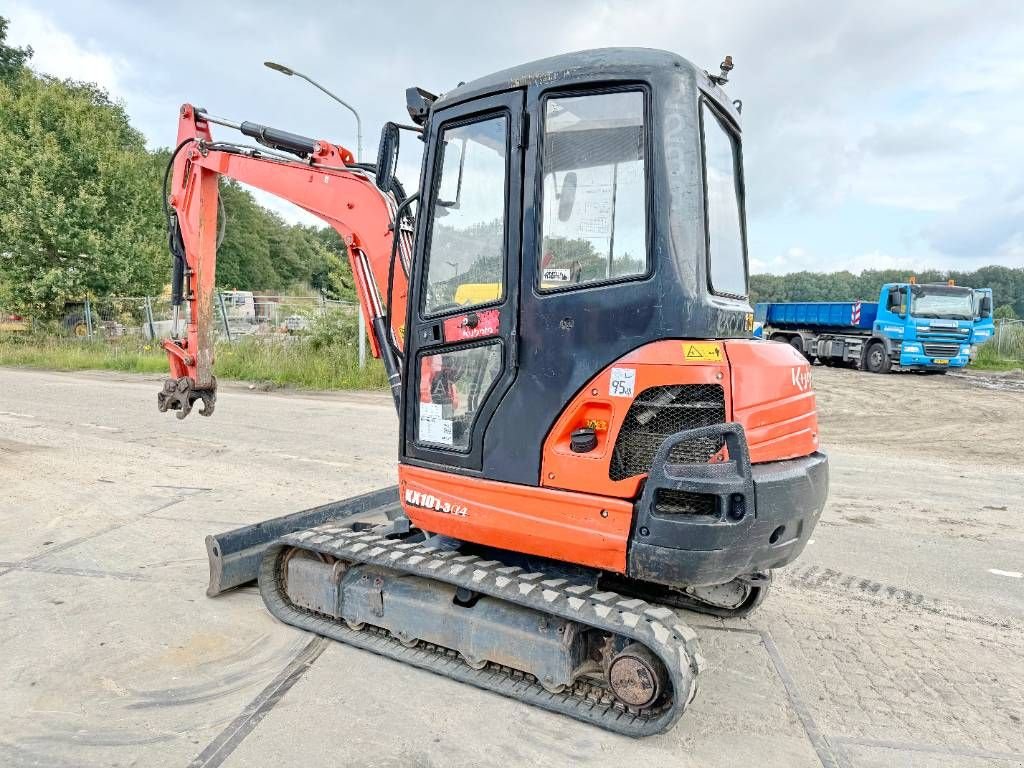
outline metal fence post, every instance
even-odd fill
[[[224,328],[227,339],[230,343],[232,340],[231,333],[226,310],[223,292],[218,292],[218,300]]]
[[[145,298],[145,305],[146,317],[151,341],[155,341],[155,330],[152,307],[151,297],[147,296]]]
[[[92,320],[91,303],[89,298],[85,298],[84,304],[85,316],[88,337],[92,338],[94,332]]]

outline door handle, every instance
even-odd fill
[[[434,344],[443,341],[443,325],[440,323],[435,323],[430,325],[421,327],[419,333],[419,338],[421,345]]]

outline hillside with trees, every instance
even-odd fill
[[[0,308],[37,316],[57,315],[66,301],[113,295],[154,295],[168,284],[171,260],[167,250],[161,184],[169,150],[147,151],[143,135],[131,126],[124,108],[95,84],[57,79],[28,69],[33,49],[5,45],[7,21],[0,16],[0,205]],[[225,289],[322,291],[328,298],[355,298],[344,245],[334,229],[287,225],[279,216],[259,206],[251,194],[233,181],[223,180],[221,188],[227,227],[218,260],[218,284]],[[877,299],[881,284],[908,278],[903,270],[867,270],[859,274],[802,272],[750,277],[753,301]],[[972,272],[918,272],[919,282],[955,280],[958,284],[993,288],[997,315],[1024,317],[1024,269],[988,265]],[[500,237],[500,221],[480,226],[494,230],[449,237],[451,253],[444,258],[484,280],[494,279],[495,266],[478,260],[478,240],[486,234],[496,242]],[[580,265],[584,278],[602,277],[606,265],[584,240],[559,240],[550,242],[552,265]],[[615,263],[618,272],[636,271],[640,263],[625,254]]]
[[[167,249],[161,185],[169,154],[167,150],[148,151],[142,134],[131,126],[125,109],[95,84],[57,79],[28,69],[33,49],[6,46],[7,20],[0,17],[0,186],[0,306],[35,316],[59,314],[64,303],[90,296],[159,294],[168,282],[171,262]],[[218,260],[218,284],[225,288],[276,290],[291,288],[321,290],[330,298],[353,298],[344,244],[333,230],[289,224],[257,204],[250,193],[227,179],[222,184],[226,229]]]

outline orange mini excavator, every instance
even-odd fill
[[[670,53],[644,49],[603,49],[553,57],[468,82],[439,97],[415,87],[406,91],[410,125],[385,124],[376,164],[360,164],[341,146],[248,122],[234,123],[187,104],[181,108],[167,209],[175,307],[187,304],[186,331],[165,342],[172,373],[158,399],[160,410],[213,412],[216,394],[212,346],[219,177],[229,176],[287,199],[326,221],[344,237],[374,356],[386,367],[399,419],[398,486],[207,538],[211,596],[256,578],[269,611],[289,624],[621,733],[640,737],[670,728],[694,697],[701,658],[695,634],[675,612],[679,608],[724,616],[746,615],[766,597],[772,571],[800,555],[820,515],[828,492],[827,458],[818,450],[816,409],[807,361],[788,345],[751,339],[739,104],[722,91],[732,62],[713,75]],[[408,197],[395,177],[400,131],[414,132],[424,143],[420,189]],[[213,140],[212,124],[236,129],[259,145]]]

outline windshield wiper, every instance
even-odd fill
[[[960,320],[972,320],[972,316],[967,316],[960,314],[947,313],[943,314],[931,313],[913,313],[913,316],[917,318],[937,319]]]

